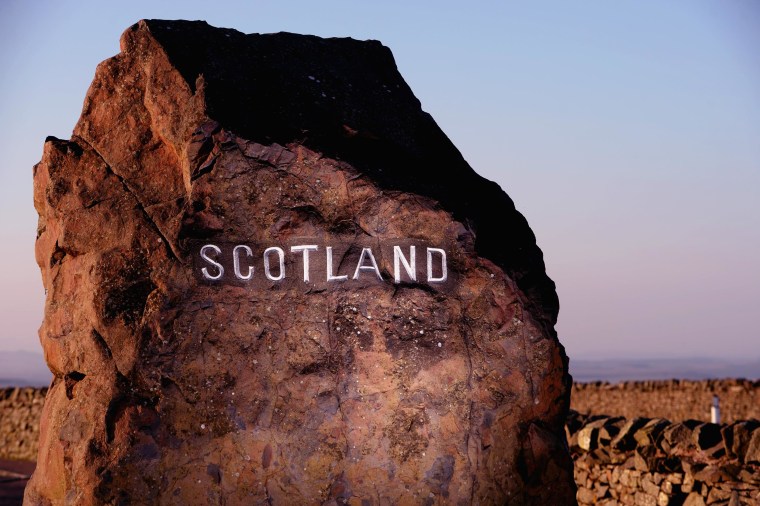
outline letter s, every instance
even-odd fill
[[[205,279],[210,280],[218,280],[224,275],[224,267],[213,259],[208,256],[207,251],[210,250],[214,251],[217,255],[221,255],[221,249],[217,246],[213,244],[206,244],[200,250],[200,255],[202,259],[206,261],[217,269],[218,273],[215,275],[210,274],[208,267],[203,267],[201,270]]]

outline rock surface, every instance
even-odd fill
[[[416,99],[395,68],[391,52],[379,43],[286,34],[247,35],[197,22],[141,21],[122,34],[121,53],[99,65],[71,140],[48,139],[34,174],[36,207],[40,216],[36,254],[48,295],[40,339],[54,377],[42,415],[38,467],[26,491],[26,504],[439,504],[571,504],[575,501],[572,467],[562,432],[570,394],[567,359],[553,329],[559,304],[531,230],[501,188],[475,174]],[[384,281],[364,284],[217,284],[198,281],[197,241],[237,241],[254,247],[293,244],[303,238],[348,249],[405,240],[446,247],[451,281],[438,287],[420,282],[392,283],[393,260],[383,253],[377,260]]]

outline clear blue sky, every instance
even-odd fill
[[[392,49],[400,70],[423,104],[479,173],[500,183],[529,221],[544,252],[549,275],[557,282],[561,305],[558,330],[571,358],[716,356],[747,359],[760,357],[760,266],[760,3],[754,0],[465,2],[262,1],[232,2],[41,2],[3,0],[0,4],[0,154],[0,349],[40,349],[36,333],[42,317],[44,296],[33,254],[36,218],[32,203],[32,165],[39,160],[45,136],[69,137],[97,63],[117,53],[120,33],[140,18],[197,19],[249,33],[285,31],[380,40]]]

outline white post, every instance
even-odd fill
[[[720,413],[719,398],[717,395],[713,395],[713,402],[711,408],[711,422],[713,423],[720,424]]]

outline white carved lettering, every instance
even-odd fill
[[[360,244],[340,243],[328,245],[313,239],[302,239],[303,242],[314,240],[314,244],[304,244],[273,246],[247,244],[243,241],[237,242],[207,243],[199,242],[191,248],[199,254],[195,258],[193,270],[199,281],[243,283],[253,288],[269,282],[283,282],[289,287],[295,282],[300,284],[300,279],[316,288],[313,284],[326,283],[334,287],[336,282],[348,288],[362,286],[375,280],[398,284],[406,282],[448,285],[447,252],[443,249],[424,245],[421,240],[399,239],[402,244],[375,243],[370,247],[364,247]],[[292,268],[285,263],[297,263],[300,257],[303,268],[303,276],[296,275],[292,281],[287,275]],[[425,248],[426,266],[417,265],[417,248]],[[376,257],[379,248],[383,268],[389,271],[383,274]],[[356,262],[353,274],[347,264]],[[391,249],[393,257],[392,274],[390,262]],[[321,256],[322,247],[326,255]],[[375,274],[361,276],[370,272]]]
[[[400,246],[394,246],[393,250],[394,254],[394,283],[401,283],[401,275],[400,268],[402,263],[411,281],[416,281],[416,246],[410,246],[409,262],[404,256]]]
[[[240,250],[246,251],[246,257],[252,258],[253,254],[251,248],[245,245],[237,245],[233,250],[233,267],[234,273],[237,279],[242,280],[250,280],[253,276],[254,271],[254,267],[251,265],[248,266],[248,271],[246,275],[243,275],[240,270],[240,256],[239,254]]]
[[[209,280],[219,280],[224,274],[224,267],[213,259],[209,257],[207,251],[210,250],[214,251],[217,255],[221,255],[221,249],[217,246],[213,244],[205,244],[200,250],[200,254],[201,258],[209,263],[217,269],[217,274],[215,275],[210,274],[208,267],[203,267],[201,270],[204,277]]]
[[[264,250],[263,256],[264,266],[264,271],[266,278],[272,281],[279,281],[285,278],[284,256],[284,252],[282,248],[276,247],[270,247]],[[278,276],[272,276],[271,271],[269,254],[273,253],[277,253],[279,261],[279,272]]]
[[[327,280],[328,282],[333,281],[343,281],[347,280],[348,276],[346,275],[339,275],[337,276],[333,275],[333,262],[332,247],[328,246],[326,249],[326,258]]]
[[[434,283],[445,282],[447,279],[447,267],[446,254],[444,250],[439,248],[433,248],[427,247],[427,281],[430,283]],[[433,253],[440,254],[441,260],[441,273],[440,277],[433,277]]]
[[[383,280],[373,254],[371,248],[363,248],[354,274],[352,279],[358,279],[360,272],[364,270],[369,270],[374,271],[378,279]],[[365,258],[369,258],[372,265],[364,265]]]
[[[303,278],[304,282],[310,282],[309,271],[309,252],[318,250],[318,245],[299,245],[291,247],[291,252],[303,252]]]

